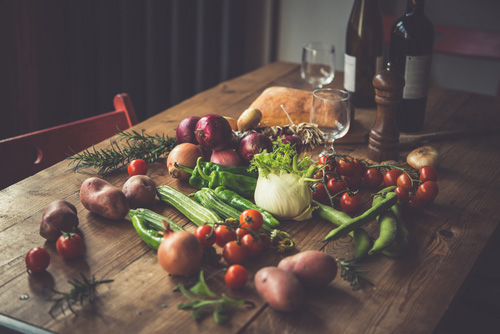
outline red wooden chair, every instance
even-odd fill
[[[17,182],[63,160],[75,152],[79,152],[115,135],[121,130],[125,130],[138,123],[137,118],[131,100],[127,94],[117,94],[114,99],[114,111],[62,125],[30,133],[0,141],[0,155],[4,159],[0,167],[0,189]]]
[[[494,31],[454,27],[434,24],[435,35],[434,52],[456,56],[469,57],[496,60],[500,60],[500,32]],[[385,14],[383,17],[385,38],[384,39],[387,46],[390,41],[390,33],[394,23],[396,22],[397,18]],[[497,96],[500,96],[500,82],[497,91]]]

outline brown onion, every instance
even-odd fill
[[[195,168],[198,157],[203,157],[203,152],[200,146],[190,143],[182,143],[176,146],[175,146],[169,154],[167,160],[167,168],[169,173],[173,178],[177,178],[183,180],[187,180],[192,175],[175,167],[174,163],[190,168]]]
[[[164,238],[159,247],[157,254],[158,260],[162,268],[171,275],[190,276],[199,271],[203,256],[203,249],[201,243],[195,235],[186,231],[180,231],[174,232],[168,229],[164,233]]]
[[[430,146],[424,146],[416,149],[410,152],[407,157],[407,163],[415,169],[419,169],[425,166],[429,166],[436,167],[439,162],[439,154],[437,150]]]

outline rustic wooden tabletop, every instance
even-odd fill
[[[369,272],[367,276],[375,285],[355,291],[338,276],[327,288],[306,290],[306,302],[297,312],[284,313],[273,310],[258,296],[252,281],[241,291],[230,291],[219,274],[209,284],[216,292],[255,302],[254,309],[236,309],[230,323],[218,326],[210,316],[199,322],[194,321],[188,311],[177,310],[177,305],[185,300],[181,293],[172,292],[174,287],[185,280],[169,276],[157,263],[156,253],[143,242],[127,219],[112,221],[101,218],[84,209],[79,200],[79,188],[85,179],[96,174],[90,169],[74,173],[65,160],[0,192],[0,310],[3,325],[18,320],[50,331],[64,333],[153,333],[157,332],[196,333],[430,333],[438,329],[453,307],[482,252],[497,228],[500,218],[499,199],[500,133],[492,133],[436,141],[431,143],[440,153],[442,158],[439,168],[439,197],[420,214],[404,217],[411,234],[411,249],[408,255],[397,260],[379,256],[369,256],[362,264]],[[300,78],[299,64],[277,62],[220,84],[185,101],[137,125],[133,129],[151,134],[164,133],[173,137],[178,122],[188,116],[216,113],[237,118],[266,87],[277,86],[310,89]],[[500,98],[436,88],[431,88],[429,96],[425,127],[428,132],[487,128],[494,124],[500,124]],[[39,235],[41,212],[47,204],[56,199],[65,199],[76,206],[85,243],[84,257],[65,262],[59,257],[53,243],[47,242]],[[282,227],[293,236],[299,250],[320,249],[337,258],[351,258],[354,251],[350,236],[325,244],[321,240],[332,228],[331,223],[318,219],[301,222],[282,221]],[[54,318],[49,315],[51,288],[62,291],[69,290],[68,280],[79,277],[80,272],[98,279],[114,279],[113,283],[100,286],[94,303],[74,307],[77,314],[54,312]],[[44,246],[52,256],[48,271],[40,275],[28,275],[24,263],[25,253],[34,246]],[[188,194],[194,190],[186,182],[173,179],[167,174],[164,161],[151,164],[148,174],[159,184],[168,184]],[[252,275],[261,267],[277,264],[283,256],[270,250],[246,265]],[[195,226],[174,209],[158,201],[153,209],[194,231]],[[366,158],[367,143],[337,145],[337,151],[360,158]],[[362,125],[369,126],[375,116],[375,109],[357,109],[356,116]],[[120,188],[128,177],[126,171],[120,171],[106,177],[109,182]],[[370,223],[366,230],[372,235],[376,235],[376,224]],[[342,77],[338,74],[332,86],[342,87]],[[217,267],[203,266],[207,273],[215,272]],[[109,141],[103,141],[96,148],[109,147]],[[403,160],[408,152],[401,151],[400,155]]]

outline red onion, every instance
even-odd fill
[[[232,130],[228,121],[222,116],[215,114],[210,114],[201,118],[197,123],[195,129],[195,135],[198,142],[202,147],[208,148],[214,151],[218,151],[228,147],[232,138]]]
[[[299,137],[291,135],[284,135],[280,138],[282,138],[282,142],[285,144],[288,144],[289,142],[290,146],[291,146],[295,145],[295,150],[296,148],[297,153],[301,153],[301,149],[302,149],[301,145],[301,141]]]
[[[273,150],[272,141],[268,137],[260,133],[253,133],[244,137],[241,141],[239,147],[238,152],[243,159],[248,162],[252,159],[254,155],[259,153],[265,149],[269,152]]]
[[[191,116],[184,119],[178,124],[176,131],[176,138],[178,143],[189,143],[198,144],[194,133],[197,122],[199,121],[201,117],[195,116]]]
[[[226,150],[214,151],[211,156],[210,161],[211,162],[216,163],[221,165],[225,167],[241,166],[243,163],[241,158],[237,152],[235,150],[231,149],[224,149]]]

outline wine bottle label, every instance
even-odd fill
[[[345,54],[344,63],[344,89],[349,92],[355,92],[356,76],[356,57]]]
[[[431,55],[424,56],[406,56],[405,75],[405,85],[403,91],[403,99],[417,99],[424,98],[427,96],[430,73],[431,63]]]

